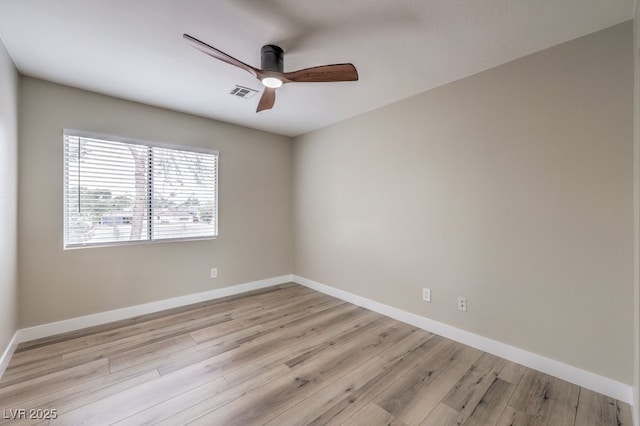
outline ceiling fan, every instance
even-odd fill
[[[275,105],[275,90],[284,84],[289,83],[316,82],[333,82],[358,81],[358,74],[354,65],[349,63],[325,65],[288,72],[283,72],[283,50],[277,45],[266,45],[261,48],[261,69],[253,67],[187,34],[182,35],[193,47],[212,57],[245,70],[261,81],[265,87],[257,107],[257,112],[270,109]]]

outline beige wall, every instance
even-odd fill
[[[294,270],[296,274],[582,368],[627,384],[633,384],[633,89],[632,22],[628,22],[512,62],[295,139],[294,144]],[[457,295],[468,299],[468,313],[456,310]],[[422,286],[432,288],[432,304],[420,300]]]
[[[4,351],[17,329],[17,296],[18,292],[17,263],[17,217],[18,137],[18,75],[11,59],[0,40],[0,356]]]
[[[291,142],[289,138],[116,99],[23,76],[21,80],[19,201],[20,221],[19,232],[20,326],[25,327],[277,276],[292,273],[291,195]],[[220,151],[219,178],[219,238],[215,240],[149,244],[69,250],[63,250],[62,185],[63,128],[68,128],[170,143],[211,148]],[[219,267],[219,279],[210,279],[210,267]]]

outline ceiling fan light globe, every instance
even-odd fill
[[[281,87],[283,83],[280,79],[273,77],[266,77],[262,79],[262,84],[266,87],[273,88],[277,88]]]

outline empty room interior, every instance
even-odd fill
[[[480,0],[372,1],[218,0],[156,1],[0,0],[0,424],[78,425],[195,424],[471,425],[640,425],[640,33],[636,0]]]

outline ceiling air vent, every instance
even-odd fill
[[[229,93],[234,96],[246,99],[249,99],[253,97],[258,92],[257,90],[238,85],[236,85]]]

